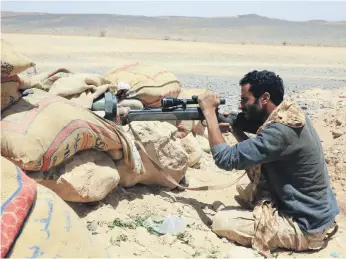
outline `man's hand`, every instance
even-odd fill
[[[208,91],[206,94],[200,95],[198,97],[198,102],[201,109],[204,115],[206,122],[207,122],[208,134],[209,143],[211,148],[218,144],[223,143],[225,143],[224,139],[221,133],[218,121],[217,122],[216,109],[220,103],[220,99],[219,94],[214,94]]]
[[[203,112],[203,113],[208,112],[214,112],[214,114],[216,109],[220,104],[220,97],[218,93],[214,94],[209,91],[206,93],[198,96],[198,102],[200,107]]]

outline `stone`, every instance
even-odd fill
[[[332,133],[334,139],[337,138],[341,137],[341,136],[345,133],[340,130],[333,130]]]
[[[343,120],[341,118],[337,118],[336,121],[336,126],[340,126],[344,124]]]
[[[98,225],[97,221],[93,220],[95,221],[93,221],[88,225],[88,229],[93,232],[97,232],[96,231],[98,227]]]

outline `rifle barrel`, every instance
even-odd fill
[[[201,121],[205,119],[204,115],[199,107],[193,107],[184,109],[179,108],[172,110],[157,109],[139,110],[130,110],[127,116],[127,122],[138,121],[153,121],[186,120],[199,120]],[[219,123],[228,123],[232,124],[236,118],[236,114],[229,114],[227,117],[220,113],[216,112],[217,118]]]
[[[198,108],[190,108],[182,109],[178,108],[178,109],[164,111],[163,109],[159,109],[137,110],[130,110],[127,116],[127,118],[128,122],[135,121],[156,121],[179,120],[204,120],[204,116],[200,108],[196,107]]]

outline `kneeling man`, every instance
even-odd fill
[[[216,165],[225,170],[239,169],[247,171],[250,181],[249,185],[245,188],[236,186],[240,195],[236,196],[238,203],[247,209],[220,211],[214,217],[212,228],[215,233],[245,246],[251,246],[264,255],[268,255],[274,248],[287,248],[295,251],[314,250],[323,248],[331,234],[335,233],[337,229],[335,218],[339,211],[336,199],[330,186],[324,155],[320,139],[314,128],[310,119],[297,104],[284,99],[284,88],[282,79],[273,72],[255,70],[245,75],[240,81],[241,90],[240,113],[231,128],[233,134],[239,142],[233,146],[226,144],[218,125],[215,110],[220,102],[219,94],[209,93],[199,96],[199,104],[206,119],[209,137],[209,142]],[[252,128],[255,137],[250,138],[243,132],[247,128]]]

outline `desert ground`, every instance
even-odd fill
[[[219,93],[227,99],[226,109],[236,109],[239,98],[238,80],[248,71],[266,69],[274,71],[282,77],[285,83],[287,97],[292,98],[304,107],[311,116],[322,141],[326,156],[331,182],[342,211],[337,219],[340,225],[338,233],[329,243],[327,248],[315,253],[292,253],[285,251],[279,251],[273,255],[280,257],[346,257],[345,241],[346,237],[346,154],[346,129],[346,98],[341,97],[346,94],[346,48],[332,47],[252,45],[161,40],[120,39],[108,37],[62,36],[27,34],[3,33],[2,37],[14,45],[19,51],[33,60],[37,65],[37,73],[61,68],[66,68],[75,72],[88,72],[102,74],[111,69],[128,63],[139,62],[161,66],[175,73],[184,87],[199,88],[207,88]],[[233,197],[236,193],[235,186],[223,190],[202,192],[170,190],[155,186],[135,186],[127,189],[119,186],[102,201],[90,204],[68,203],[83,220],[95,239],[113,257],[147,257],[188,258],[251,257],[256,256],[250,248],[243,248],[215,235],[210,229],[210,223],[215,212],[217,201],[227,206],[238,206]],[[199,168],[189,168],[187,175],[191,186],[218,184],[234,180],[241,175],[241,171],[226,172],[216,167],[210,154],[205,152]],[[143,227],[140,221],[148,216],[167,216],[171,214],[181,217],[187,225],[185,233],[177,236],[170,235],[158,236]],[[229,135],[228,141],[231,145],[235,140]]]

